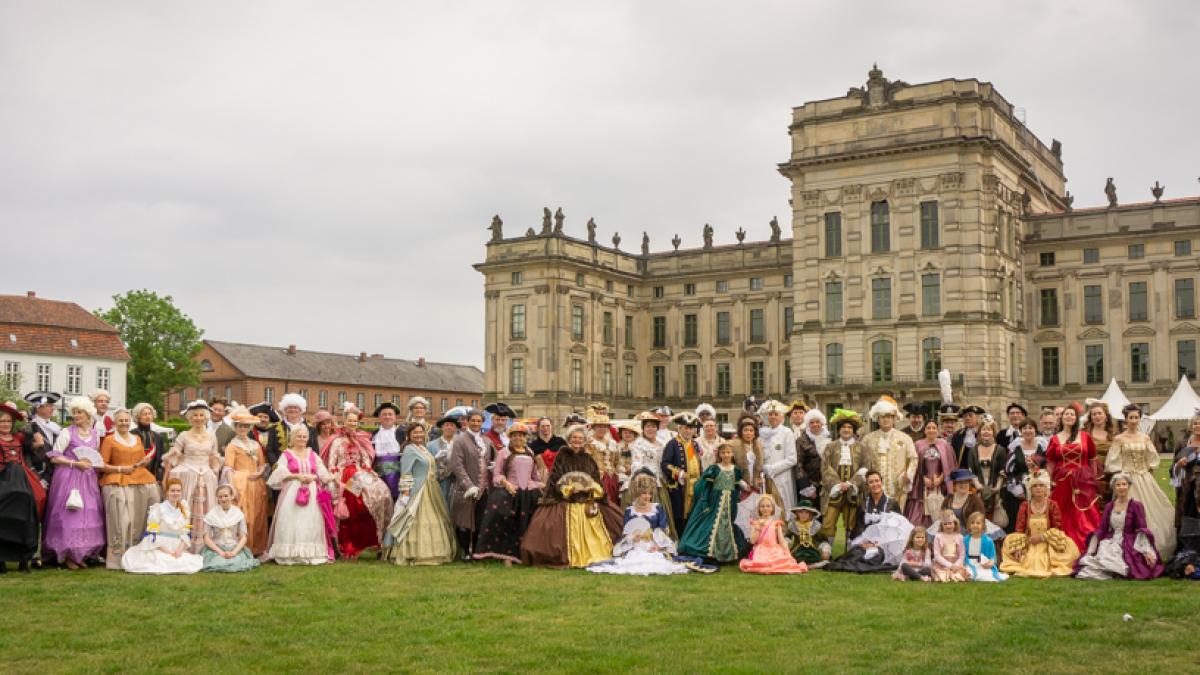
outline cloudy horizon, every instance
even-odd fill
[[[788,184],[775,168],[789,153],[790,108],[862,85],[874,61],[889,78],[915,83],[953,77],[985,80],[1025,113],[1027,125],[1046,143],[1058,138],[1076,208],[1105,204],[1103,181],[1113,175],[1122,203],[1148,200],[1155,180],[1166,186],[1166,199],[1198,194],[1200,141],[1194,133],[1194,47],[1200,16],[1189,3],[1064,2],[1048,4],[1023,0],[1002,5],[918,2],[846,7],[847,3],[612,2],[575,8],[549,2],[316,3],[2,2],[0,10],[0,217],[11,251],[0,292],[74,301],[90,309],[111,307],[110,296],[143,287],[170,295],[211,339],[483,365],[483,278],[470,267],[483,259],[492,214],[503,217],[506,237],[540,226],[542,207],[564,208],[567,234],[583,238],[586,219],[594,216],[602,243],[619,231],[623,250],[636,250],[645,230],[654,250],[669,249],[673,234],[698,247],[704,223],[712,223],[718,244],[732,243],[739,227],[753,240],[766,239],[772,216],[788,227]]]

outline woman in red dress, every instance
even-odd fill
[[[1100,515],[1097,506],[1098,500],[1095,469],[1096,449],[1090,434],[1079,429],[1083,406],[1073,401],[1063,411],[1058,432],[1050,439],[1046,452],[1046,464],[1053,481],[1051,498],[1058,506],[1062,514],[1062,530],[1081,550],[1085,548],[1088,536],[1099,527]]]
[[[343,416],[344,426],[335,430],[333,436],[321,449],[321,455],[340,485],[340,496],[335,512],[338,518],[338,549],[344,559],[356,559],[364,550],[380,548],[384,530],[390,520],[393,504],[389,487],[372,469],[375,456],[369,435],[358,428],[362,412],[348,403]]]

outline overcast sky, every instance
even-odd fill
[[[677,232],[688,246],[698,245],[703,224],[713,223],[718,243],[731,242],[738,227],[763,240],[773,215],[788,223],[788,184],[775,169],[787,156],[790,107],[861,86],[874,60],[888,77],[914,83],[952,77],[991,80],[1045,142],[1059,138],[1076,207],[1102,204],[1104,177],[1114,176],[1122,203],[1147,199],[1156,179],[1172,198],[1200,193],[1196,41],[1200,19],[1193,2],[988,2],[970,10],[964,2],[595,2],[454,2],[68,2],[0,0],[0,217],[7,249],[0,293],[36,292],[93,308],[110,306],[109,296],[141,286],[172,295],[210,338],[343,352],[483,364],[482,278],[470,266],[483,258],[491,215],[499,212],[511,237],[539,224],[543,205],[565,209],[567,233],[583,237],[586,218],[595,217],[602,242],[618,230],[631,251],[646,229],[657,251]]]

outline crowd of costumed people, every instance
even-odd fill
[[[1000,583],[1012,577],[1104,579],[1200,578],[1200,410],[1172,456],[1164,458],[1139,426],[1143,412],[1136,405],[1115,411],[1096,399],[1035,412],[1014,401],[1002,411],[952,403],[943,372],[943,404],[936,409],[882,395],[867,411],[810,409],[804,401],[751,401],[731,428],[723,428],[709,403],[678,413],[663,405],[617,422],[601,402],[562,420],[520,420],[503,401],[434,418],[427,400],[413,396],[405,410],[386,402],[371,413],[380,425],[371,432],[360,427],[365,413],[352,405],[307,416],[305,398],[288,393],[275,405],[240,406],[226,401],[193,401],[181,412],[189,427],[176,435],[155,423],[159,413],[148,403],[112,410],[107,392],[65,399],[48,391],[28,395],[29,415],[12,403],[0,404],[0,572],[53,567],[74,570],[96,565],[140,575],[251,571],[262,564],[317,565],[369,558],[394,565],[495,564],[583,569],[596,574],[671,575],[735,569],[752,574],[804,574],[811,570],[889,574],[899,581]],[[1174,506],[1154,477],[1162,461],[1170,462]],[[70,424],[54,422],[60,404]],[[844,550],[832,550],[843,532]]]

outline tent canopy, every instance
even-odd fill
[[[1109,385],[1105,392],[1099,399],[1107,405],[1113,416],[1119,417],[1123,409],[1131,403],[1120,388],[1114,376],[1110,381]]]
[[[1173,394],[1163,406],[1149,417],[1156,421],[1174,421],[1191,419],[1200,409],[1200,398],[1190,385],[1186,376],[1183,376]]]

